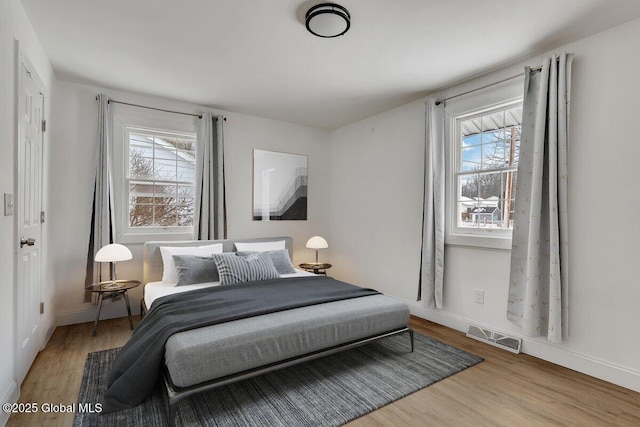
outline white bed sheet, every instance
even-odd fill
[[[154,300],[163,296],[180,293],[182,292],[210,287],[219,286],[221,282],[210,282],[190,285],[176,286],[172,283],[167,284],[160,281],[156,282],[150,282],[145,285],[144,290],[144,299],[146,307],[150,308]],[[296,273],[292,274],[285,274],[279,276],[282,278],[312,276],[315,274],[301,270],[296,269]]]

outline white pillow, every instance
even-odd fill
[[[174,246],[160,247],[161,254],[163,262],[163,275],[162,282],[165,284],[174,284],[178,282],[177,270],[173,259],[173,255],[186,255],[208,257],[215,253],[223,253],[223,243],[219,243],[205,246],[191,247],[182,247]]]
[[[284,240],[279,241],[263,242],[241,242],[235,243],[237,251],[244,251],[261,252],[286,249]]]

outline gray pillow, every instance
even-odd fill
[[[211,257],[204,257],[189,255],[172,255],[177,273],[178,281],[176,286],[219,281],[219,276],[215,260]]]
[[[267,253],[255,253],[244,256],[238,256],[234,253],[224,253],[222,254],[213,254],[212,257],[215,261],[220,278],[221,285],[226,285],[257,280],[265,280],[279,278],[279,275],[270,257]]]
[[[262,253],[268,253],[276,269],[279,274],[292,274],[296,273],[295,269],[290,259],[288,250],[285,249],[281,250],[277,250],[265,251]],[[246,256],[250,254],[258,253],[259,252],[245,251],[239,251],[235,253],[239,256]]]

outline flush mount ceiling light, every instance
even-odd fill
[[[307,30],[318,37],[327,38],[337,37],[345,34],[350,29],[350,15],[347,9],[335,3],[323,3],[312,7],[307,11],[306,16],[305,23]]]

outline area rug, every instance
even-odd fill
[[[422,335],[415,333],[415,351],[411,353],[407,334],[391,337],[363,346],[222,387],[185,399],[179,404],[176,419],[176,426],[339,426],[481,362],[482,358]],[[158,385],[152,395],[137,407],[119,412],[101,415],[94,411],[77,412],[73,427],[120,426],[168,426],[162,391]],[[78,401],[78,408],[95,408],[95,404],[102,401],[107,375],[119,349],[112,349],[88,354]]]

